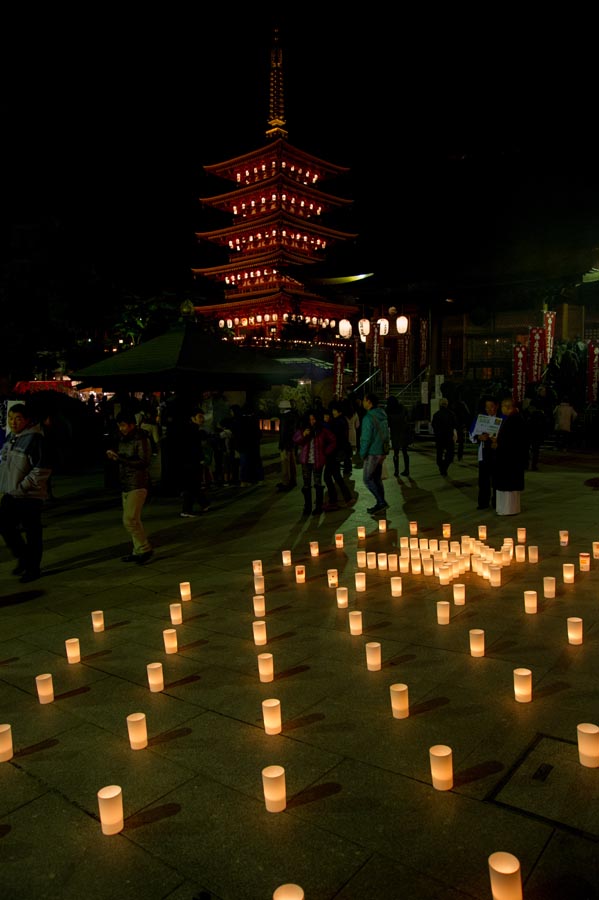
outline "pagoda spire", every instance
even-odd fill
[[[284,112],[283,61],[282,49],[279,43],[279,29],[274,27],[273,44],[270,56],[270,79],[268,128],[265,135],[269,139],[282,138],[286,140],[288,133],[284,126],[286,122]]]

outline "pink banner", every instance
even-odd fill
[[[342,399],[344,395],[344,377],[345,355],[345,351],[334,351],[334,367],[333,378],[334,394],[337,399]]]
[[[598,399],[599,373],[599,342],[593,340],[589,340],[587,346],[587,401],[591,403],[596,403]]]
[[[525,396],[527,367],[527,349],[525,345],[519,343],[514,345],[513,366],[513,399],[516,404],[521,404]]]
[[[546,333],[545,328],[537,327],[532,327],[529,331],[528,364],[528,378],[529,382],[536,383],[542,381],[543,372],[546,362]]]
[[[419,369],[426,367],[428,363],[428,320],[421,317],[419,325],[420,344],[419,349]]]
[[[552,358],[554,345],[555,333],[556,311],[544,311],[544,326],[546,334],[546,345],[545,349],[546,355],[546,364],[548,364]]]

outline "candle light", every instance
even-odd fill
[[[179,603],[173,603],[169,605],[170,613],[170,620],[173,625],[182,624],[182,605]]]
[[[400,539],[400,550],[409,549],[409,537],[405,536],[401,536]]]
[[[537,592],[533,590],[524,590],[524,596],[525,612],[528,614],[537,614]]]
[[[569,542],[569,534],[567,530],[559,530],[559,540],[560,546],[567,546]]]
[[[413,574],[421,574],[422,570],[422,561],[419,555],[411,557],[411,568]]]
[[[429,550],[434,553],[434,552],[438,551],[439,547],[439,544],[437,539],[430,539],[429,542]]]
[[[79,663],[81,658],[80,653],[80,646],[78,637],[65,640],[65,647],[69,664]]]
[[[364,592],[366,589],[366,574],[361,572],[355,572],[355,587],[357,592]]]
[[[257,618],[261,618],[265,616],[265,599],[264,595],[255,595],[253,598],[253,604],[254,614]]]
[[[380,519],[378,522],[378,529],[380,533],[385,533],[387,530],[387,523],[386,519]]]
[[[296,583],[305,583],[305,565],[296,565],[295,568]]]
[[[163,636],[165,651],[168,654],[173,654],[178,652],[177,630],[173,628],[163,630]]]
[[[442,526],[442,534],[443,538],[447,538],[447,539],[451,537],[451,524],[449,523],[443,523]]]
[[[278,734],[282,731],[281,708],[281,702],[277,699],[267,699],[262,702],[262,707],[264,727],[266,734],[271,735]]]
[[[485,525],[479,525],[478,528],[478,536],[479,540],[486,540],[487,538],[487,526]]]
[[[567,626],[568,640],[570,644],[579,645],[583,643],[583,620],[579,617],[569,617],[567,620]]]
[[[253,560],[252,564],[253,568],[253,574],[256,575],[262,575],[263,573],[262,564],[262,560],[257,559],[259,560]]]
[[[491,587],[501,587],[501,574],[502,570],[501,566],[491,565],[489,567],[489,579]]]
[[[439,543],[439,550],[444,553],[446,554],[451,551],[449,551],[449,541],[447,540],[440,540]]]
[[[422,560],[422,569],[425,576],[430,576],[434,574],[434,561],[432,557],[427,557]]]
[[[365,647],[366,651],[366,655],[367,669],[370,671],[377,671],[381,669],[382,662],[381,661],[381,644],[378,642],[368,642]]]
[[[190,582],[181,582],[179,585],[181,600],[184,601],[191,601],[191,591]]]
[[[282,550],[282,566],[291,566],[292,562],[292,555],[290,550]]]
[[[590,571],[590,553],[586,552],[581,552],[579,555],[579,570],[582,572],[586,572]]]
[[[336,588],[338,585],[338,569],[328,569],[327,572],[328,588]]]
[[[594,768],[599,766],[599,726],[591,723],[581,723],[577,725],[577,736],[579,759],[580,763],[584,766]]]
[[[337,587],[336,592],[337,604],[338,608],[346,608],[348,605],[348,587]]]
[[[429,756],[433,787],[437,790],[441,791],[450,790],[453,786],[453,775],[452,750],[449,746],[443,745],[435,745],[429,748]]]
[[[409,534],[412,535],[416,535],[418,531],[418,525],[416,521],[410,521],[409,524]]]
[[[130,714],[126,717],[130,746],[134,750],[144,749],[148,744],[146,718],[145,714],[141,712]]]
[[[521,873],[519,860],[513,855],[507,852],[499,851],[490,855],[488,860],[491,890],[493,900],[522,900],[523,896],[522,892]]]
[[[399,571],[403,574],[409,573],[410,569],[410,556],[399,556]]]
[[[444,564],[439,566],[439,581],[441,585],[448,585],[450,581],[453,574],[453,566],[448,564]]]
[[[528,559],[529,563],[533,563],[534,564],[538,563],[539,559],[538,546],[530,545],[528,548]]]
[[[319,542],[317,541],[311,541],[309,547],[310,545],[310,553],[312,557],[318,557],[319,555]]]
[[[390,578],[391,590],[391,597],[398,597],[402,596],[402,580],[401,576],[394,576]]]
[[[465,584],[457,583],[453,585],[453,599],[455,605],[465,605]]]
[[[530,669],[524,668],[517,668],[513,670],[514,684],[514,691],[516,702],[530,702],[532,699],[532,673]]]
[[[350,632],[353,635],[358,635],[362,634],[362,615],[361,611],[351,611],[348,617]]]
[[[517,539],[519,543],[525,543],[526,541],[526,528],[524,527],[518,527],[517,530]]]
[[[8,761],[14,756],[11,724],[5,723],[0,725],[0,762]]]
[[[526,556],[526,546],[519,544],[515,548],[515,558],[516,562],[525,562]]]
[[[254,590],[256,594],[264,594],[265,590],[265,579],[263,575],[254,575]]]
[[[96,610],[91,613],[93,631],[98,633],[104,631],[104,615],[102,610]]]
[[[257,620],[252,623],[253,632],[253,636],[255,645],[265,645],[267,642],[267,637],[266,622],[261,620]]]
[[[357,526],[357,536],[359,540],[362,540],[366,538],[366,530],[365,526]]]
[[[259,681],[266,683],[274,680],[274,661],[272,653],[262,653],[258,655]]]
[[[366,556],[367,560],[367,568],[371,569],[375,569],[377,564],[377,556],[376,552],[367,552]]]
[[[335,534],[335,545],[337,549],[342,549],[344,546],[344,536],[342,533],[339,533]]]
[[[419,541],[419,548],[421,551],[424,550],[429,550],[429,543],[428,539],[424,538],[420,538]]]
[[[568,563],[563,563],[563,582],[569,584],[574,583],[575,577],[575,569],[574,564]]]
[[[383,552],[377,553],[377,564],[379,570],[387,570],[388,564],[388,560],[387,553]]]
[[[544,596],[545,599],[551,599],[555,598],[556,592],[556,578],[552,576],[546,576],[543,578]]]
[[[362,550],[358,550],[356,553],[356,561],[358,568],[365,568],[367,563],[367,558],[366,551]]]
[[[267,811],[275,813],[282,811],[286,808],[286,794],[285,771],[282,766],[272,765],[262,769],[263,790],[264,792],[265,803]]]
[[[599,541],[592,543],[593,557],[595,559],[599,559]]]
[[[287,883],[278,887],[273,894],[273,900],[304,900],[305,896],[303,889],[298,885],[294,883]]]
[[[438,601],[436,605],[437,607],[437,620],[438,624],[443,625],[449,624],[450,620],[450,605],[448,601]]]
[[[483,629],[470,629],[469,634],[470,653],[472,657],[483,657],[485,654],[485,633]]]
[[[409,716],[409,697],[408,686],[402,683],[390,684],[390,694],[393,717],[398,718],[405,718]]]
[[[38,694],[38,697],[40,704],[45,704],[53,702],[54,698],[54,692],[52,675],[48,673],[36,676],[36,686]]]
[[[106,835],[110,835],[118,833],[123,830],[124,824],[122,789],[117,785],[110,785],[99,790],[97,794],[102,833]]]
[[[147,673],[150,691],[153,692],[159,692],[164,689],[163,668],[161,663],[158,662],[154,663],[147,664]]]

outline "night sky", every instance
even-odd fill
[[[198,197],[222,190],[201,168],[263,145],[267,119],[269,57],[273,24],[279,24],[284,57],[285,109],[290,143],[352,170],[349,177],[328,182],[326,190],[354,198],[353,210],[331,224],[361,234],[355,246],[345,246],[330,262],[332,275],[366,268],[391,283],[501,278],[518,270],[523,251],[530,272],[541,266],[545,251],[564,239],[599,246],[599,168],[592,147],[597,117],[596,84],[583,23],[552,22],[546,9],[542,21],[523,26],[507,9],[486,9],[474,17],[459,10],[385,13],[365,22],[366,8],[326,5],[328,21],[319,21],[319,9],[295,9],[293,15],[238,14],[231,8],[188,7],[106,13],[104,6],[73,20],[54,8],[31,21],[14,22],[5,115],[8,161],[3,218],[11,225],[40,220],[59,221],[72,257],[89,261],[100,278],[132,291],[180,291],[192,286],[190,267],[210,264],[193,235],[215,221],[200,208]]]

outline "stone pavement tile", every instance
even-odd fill
[[[577,835],[566,832],[555,830],[552,834],[546,849],[535,866],[524,884],[524,895],[527,900],[561,900],[566,897],[570,900],[596,900],[599,895],[599,858],[596,841],[583,839]]]
[[[429,877],[405,864],[391,860],[379,854],[373,854],[364,865],[349,881],[336,896],[334,900],[404,900],[404,898],[411,900],[465,900],[466,894],[459,890],[455,890],[441,881]]]
[[[100,822],[56,791],[50,791],[11,813],[9,829],[2,836],[2,891],[7,900],[30,900],[35,897],[47,900],[102,900],[116,896],[121,900],[135,900],[141,896],[146,900],[163,900],[184,881],[174,867],[143,850],[122,834],[109,836],[102,835]],[[98,815],[97,802],[95,807],[94,816]]]
[[[49,792],[49,788],[38,780],[27,773],[19,766],[18,758],[12,760],[2,764],[1,774],[2,778],[2,790],[0,794],[0,838],[4,839],[11,828],[1,820],[6,820],[13,813],[23,807],[27,807],[31,802]],[[13,734],[13,745],[16,752],[17,750],[16,743]],[[7,857],[3,857],[3,863]]]
[[[28,646],[24,639],[17,646],[16,655],[0,668],[1,683],[8,683],[18,688],[31,697],[34,702],[38,704],[38,698],[35,677],[40,674],[52,673],[55,697],[77,690],[87,691],[92,683],[104,677],[102,673],[78,664],[70,664],[67,659],[63,641],[62,653],[58,647],[56,652],[42,648]]]

